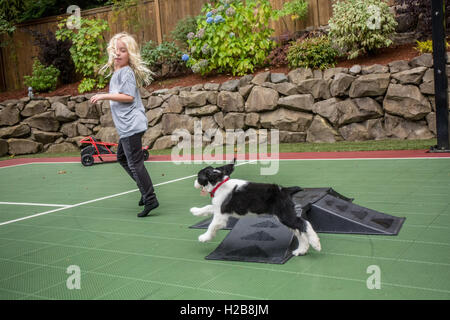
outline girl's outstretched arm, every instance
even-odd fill
[[[107,93],[102,93],[104,94],[97,94],[91,97],[90,102],[92,103],[96,103],[97,101],[104,100],[111,100],[119,102],[130,103],[134,101],[134,97],[126,94],[120,93],[111,94]]]

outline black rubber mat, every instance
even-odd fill
[[[277,219],[269,215],[263,215],[259,216],[250,216],[239,219],[232,230],[228,234],[217,248],[205,258],[209,260],[218,260],[237,261],[254,262],[278,264],[283,264],[292,257],[292,247],[297,240],[294,236],[292,231],[285,226],[279,223]]]

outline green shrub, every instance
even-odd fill
[[[330,31],[329,36],[333,43],[340,49],[342,53],[347,55],[350,60],[362,54],[368,53],[377,49],[390,46],[393,42],[388,38],[394,33],[397,23],[393,15],[389,10],[387,3],[381,0],[342,0],[333,4],[333,15],[329,22]]]
[[[178,45],[183,50],[188,48],[188,42],[187,44],[188,39],[187,35],[192,32],[194,34],[197,30],[197,18],[188,16],[188,17],[178,21],[174,29],[171,33],[172,38]]]
[[[197,21],[198,28],[196,34],[188,34],[190,55],[185,54],[183,60],[187,59],[187,65],[196,73],[207,74],[214,71],[220,73],[231,73],[235,75],[243,75],[249,72],[253,72],[254,68],[263,64],[264,60],[274,45],[273,41],[269,39],[273,31],[268,25],[272,14],[272,9],[268,0],[248,0],[244,2],[236,0],[223,0],[216,3],[214,7],[207,3],[203,8],[202,12]]]
[[[98,70],[107,62],[106,45],[102,33],[109,29],[107,21],[100,19],[87,19],[81,18],[80,29],[71,29],[67,28],[66,23],[67,19],[64,19],[58,26],[59,30],[56,31],[56,37],[59,41],[68,39],[72,41],[72,45],[70,49],[71,56],[77,72],[81,73],[84,78],[77,90],[81,93],[91,90],[95,88],[104,88],[107,83],[106,79],[102,76],[98,74]],[[90,90],[86,89],[91,88]]]
[[[182,52],[174,42],[163,41],[159,46],[154,41],[149,41],[142,46],[141,51],[141,57],[146,64],[155,74],[155,78],[170,77],[185,73],[188,71],[185,65],[181,60]]]
[[[32,76],[24,76],[24,84],[28,87],[32,87],[35,92],[46,92],[50,91],[55,90],[60,72],[57,68],[52,65],[46,67],[40,63],[40,61],[36,59],[34,62],[33,67]]]
[[[337,50],[332,47],[328,38],[324,36],[321,37],[311,38],[303,40],[299,40],[291,45],[288,52],[287,59],[290,67],[293,68],[300,68],[298,67],[317,69],[324,69],[336,66],[336,59],[338,55]]]

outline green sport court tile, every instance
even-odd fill
[[[236,167],[234,178],[307,187],[330,187],[347,196],[355,198],[355,203],[383,212],[407,218],[398,237],[320,234],[323,252],[310,251],[305,257],[294,257],[283,265],[274,265],[204,260],[205,256],[217,247],[229,231],[220,231],[212,243],[197,243],[197,237],[204,231],[187,228],[200,220],[189,213],[189,207],[207,205],[211,200],[207,197],[200,197],[191,178],[157,186],[156,191],[161,204],[152,217],[137,219],[139,195],[137,191],[6,225],[0,226],[0,262],[8,272],[0,285],[2,296],[13,299],[246,299],[257,298],[280,299],[414,299],[428,298],[448,299],[450,287],[447,249],[450,238],[447,234],[450,199],[447,195],[450,185],[449,165],[450,159],[392,160],[280,161],[277,176],[260,176],[260,165],[248,164]],[[135,185],[117,164],[99,165],[84,169],[78,164],[34,164],[12,168],[5,168],[0,171],[1,177],[15,182],[12,188],[1,185],[0,201],[75,204],[136,189]],[[176,165],[167,163],[145,163],[155,184],[195,174],[204,164]],[[68,290],[65,283],[68,276],[65,272],[68,264],[81,264],[82,290]],[[368,265],[378,265],[381,269],[382,281],[380,290],[369,290],[366,285]],[[13,206],[7,213],[23,215],[19,211],[28,209]],[[6,207],[0,206],[0,220]],[[58,170],[65,170],[66,174],[58,174]]]

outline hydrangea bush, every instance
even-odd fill
[[[395,31],[397,23],[386,2],[382,0],[341,0],[333,4],[333,15],[329,22],[330,29],[329,34],[330,40],[339,48],[342,53],[347,55],[350,60],[362,54],[369,53],[379,48],[388,47],[393,43],[390,37]]]
[[[255,67],[263,64],[264,60],[274,45],[273,41],[269,38],[273,31],[269,26],[272,10],[269,0],[248,0],[244,2],[236,0],[220,0],[215,5],[207,4],[202,8],[202,14],[198,17],[196,34],[192,32],[187,35],[189,47],[189,52],[183,55],[182,60],[196,73],[207,74],[213,71],[220,73],[230,72],[234,75],[242,75],[253,71]]]

